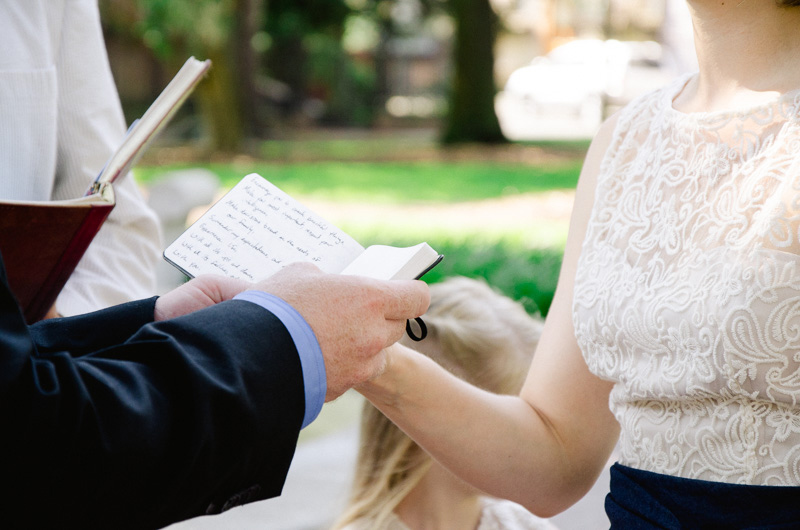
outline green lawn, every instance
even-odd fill
[[[439,202],[448,203],[495,198],[518,193],[540,192],[557,189],[571,189],[576,185],[581,162],[573,160],[553,166],[541,167],[516,164],[494,164],[478,162],[447,163],[443,162],[345,162],[341,161],[285,164],[260,162],[224,164],[214,163],[202,165],[219,176],[223,187],[230,188],[244,176],[255,171],[294,196],[339,201],[367,201],[373,203]],[[167,167],[139,167],[136,171],[137,177],[143,184],[151,181],[167,170],[198,166],[195,164],[180,164]]]

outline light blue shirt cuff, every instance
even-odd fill
[[[252,290],[243,292],[235,296],[234,300],[243,300],[257,304],[274,314],[285,326],[293,340],[299,355],[303,375],[305,394],[305,414],[301,428],[305,428],[318,416],[324,403],[327,390],[325,365],[320,346],[311,328],[301,315],[291,306],[280,298],[265,292]]]

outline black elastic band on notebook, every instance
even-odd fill
[[[423,320],[419,317],[415,317],[414,319],[419,326],[420,330],[420,336],[415,335],[414,331],[410,323],[410,320],[407,320],[406,325],[406,332],[411,339],[418,342],[423,340],[427,335],[427,328]]]

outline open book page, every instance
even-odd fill
[[[69,207],[112,205],[115,203],[115,194],[113,188],[109,182],[98,186],[96,190],[91,194],[71,199],[67,199],[40,201],[6,199],[1,201],[3,205],[25,205],[36,206],[40,208],[60,208]]]
[[[247,176],[212,207],[165,251],[164,258],[192,277],[202,274],[220,274],[249,281],[256,281],[266,278],[287,264],[300,261],[313,263],[325,272],[338,273],[365,249],[354,239],[311,211],[259,175],[252,174]]]
[[[425,242],[414,246],[402,248],[383,245],[373,245],[369,247],[344,269],[341,273],[355,275],[368,276],[372,278],[390,280],[395,279],[416,279],[439,261],[440,257],[438,253]]]
[[[122,143],[108,161],[87,193],[93,192],[97,183],[112,182],[121,175],[128,172],[150,143],[169,121],[203,77],[211,65],[210,61],[200,61],[191,56],[179,71],[139,120],[134,121]]]
[[[49,208],[75,206],[85,206],[109,204],[113,204],[115,199],[110,187],[106,187],[107,191],[98,191],[93,194],[73,199],[67,199],[44,201],[18,200],[8,199],[1,201],[5,204],[13,204],[37,206],[43,208]]]

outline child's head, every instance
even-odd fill
[[[488,391],[501,394],[517,394],[521,388],[542,329],[542,321],[527,314],[521,305],[491,288],[483,281],[460,277],[454,277],[430,286],[431,304],[423,318],[428,328],[428,336],[423,342],[406,344],[429,357],[458,377]],[[362,413],[361,426],[361,441],[351,504],[337,525],[343,525],[360,518],[371,519],[377,528],[427,472],[431,458],[379,411],[367,402]]]

